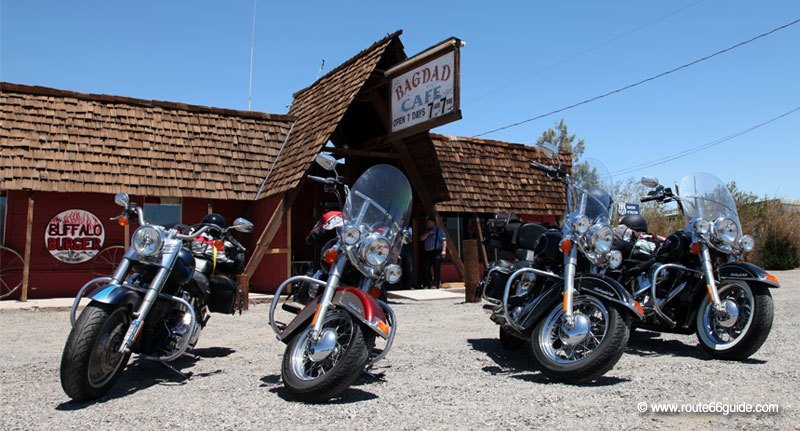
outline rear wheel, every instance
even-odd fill
[[[62,357],[60,375],[62,387],[67,395],[75,401],[84,401],[98,398],[106,394],[114,384],[127,364],[130,354],[118,352],[130,323],[130,313],[128,307],[91,303],[83,311],[70,332]]]
[[[551,312],[536,325],[531,340],[533,353],[541,368],[542,373],[553,380],[570,383],[586,382],[602,376],[618,362],[627,344],[630,332],[627,322],[614,307],[607,306],[597,298],[589,296],[576,296],[573,302],[575,324],[569,328],[560,302],[554,304]]]
[[[718,315],[713,311],[707,295],[702,301],[696,315],[696,325],[697,335],[701,348],[714,358],[726,360],[742,360],[747,358],[757,351],[766,340],[771,330],[774,312],[772,298],[768,288],[761,285],[751,285],[741,280],[724,284],[718,289],[720,300],[726,307],[726,314]]]
[[[315,342],[310,339],[311,325],[291,340],[287,347],[283,358],[282,375],[285,386],[290,395],[299,400],[309,402],[323,402],[339,395],[356,381],[366,364],[374,342],[374,333],[363,330],[360,324],[349,313],[336,308],[327,310],[319,341]]]

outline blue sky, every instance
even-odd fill
[[[578,102],[694,60],[800,18],[800,2],[791,0],[758,2],[735,0],[516,2],[272,2],[260,0],[257,9],[253,90],[253,110],[285,114],[293,93],[314,81],[323,58],[328,70],[395,29],[404,29],[402,40],[409,56],[453,34],[468,42],[462,53],[462,120],[435,130],[441,133],[470,136]],[[0,81],[246,110],[248,101],[248,77],[253,1],[139,1],[135,2],[6,0],[0,1]],[[687,69],[608,98],[485,137],[531,144],[547,128],[563,117],[572,131],[587,141],[587,156],[600,159],[614,172],[725,137],[800,106],[800,24]],[[800,199],[800,137],[800,111],[792,115],[720,145],[662,165],[634,172],[630,176],[655,175],[665,183],[677,182],[686,172],[707,171],[761,195]]]

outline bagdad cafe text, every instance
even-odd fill
[[[415,126],[424,125],[426,129],[450,122],[460,118],[459,93],[459,52],[462,42],[456,38],[451,38],[409,59],[387,71],[386,75],[391,79],[391,117],[392,133]]]

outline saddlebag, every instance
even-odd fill
[[[512,264],[505,260],[497,260],[490,265],[487,269],[483,280],[482,281],[484,292],[486,297],[500,301],[502,299],[505,288],[505,286],[511,272]]]
[[[229,278],[224,276],[212,276],[210,279],[210,295],[208,305],[210,311],[225,314],[233,314],[236,308],[236,304],[239,302],[240,290],[236,283]]]

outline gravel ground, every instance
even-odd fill
[[[549,383],[530,361],[527,349],[513,352],[503,351],[497,339],[497,328],[479,306],[455,301],[401,302],[395,305],[400,324],[394,350],[383,364],[385,375],[381,380],[363,378],[340,399],[326,405],[307,405],[287,400],[279,378],[283,344],[276,341],[266,324],[266,305],[256,306],[241,316],[213,316],[197,347],[198,359],[184,357],[174,364],[194,376],[185,383],[158,365],[133,359],[110,395],[96,403],[78,404],[69,402],[59,384],[58,369],[63,346],[69,330],[68,312],[38,312],[8,311],[0,313],[0,429],[153,429],[157,428],[204,429],[299,429],[340,427],[344,429],[514,429],[525,428],[594,429],[757,428],[800,429],[796,394],[800,393],[799,349],[795,332],[799,326],[800,270],[778,273],[785,287],[772,291],[776,304],[774,329],[762,349],[744,363],[713,361],[699,351],[695,337],[637,331],[632,337],[627,353],[605,377],[593,385],[575,386]],[[779,414],[661,414],[637,412],[638,402],[692,404],[701,402],[779,404]]]

